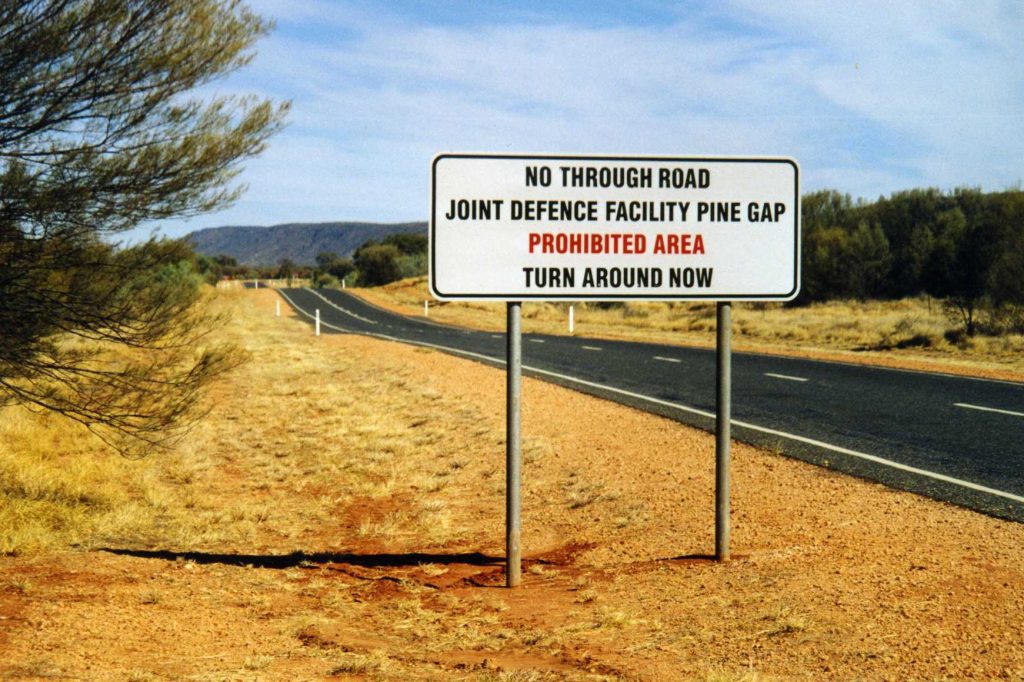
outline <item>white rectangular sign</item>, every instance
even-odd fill
[[[432,294],[439,299],[534,300],[790,300],[798,294],[800,280],[799,171],[796,161],[786,158],[678,158],[598,156],[531,156],[447,153],[436,156],[432,163],[429,280]]]

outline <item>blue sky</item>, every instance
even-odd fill
[[[989,191],[1021,186],[1024,170],[1024,5],[1018,1],[839,2],[729,0],[698,2],[576,0],[567,2],[248,0],[254,11],[277,20],[277,29],[259,43],[253,63],[207,90],[211,93],[249,93],[293,101],[288,126],[239,177],[250,189],[232,208],[186,221],[162,221],[159,232],[172,237],[208,226],[339,220],[392,222],[427,219],[430,159],[439,151],[612,154],[791,156],[801,164],[803,192],[830,187],[870,200],[906,188],[976,186]]]

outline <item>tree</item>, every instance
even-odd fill
[[[318,269],[325,271],[327,271],[331,265],[331,264],[341,259],[336,252],[320,252],[315,257],[315,261]]]
[[[428,239],[426,235],[414,233],[397,233],[385,237],[381,245],[394,245],[400,253],[396,261],[397,273],[395,279],[399,279],[427,274],[427,263]]]
[[[279,262],[276,274],[276,279],[286,279],[290,281],[292,279],[297,268],[296,264],[290,258],[282,258]]]
[[[847,291],[856,298],[863,300],[880,296],[886,283],[891,263],[889,243],[879,224],[869,226],[862,222],[849,236],[845,255],[842,260],[842,267],[846,270],[847,282]]]
[[[974,336],[977,329],[977,312],[986,293],[989,263],[985,263],[983,253],[989,250],[975,221],[972,225],[959,207],[939,214],[936,219],[936,236],[931,256],[927,268],[928,293],[944,299],[952,315],[961,321],[968,336]]]
[[[343,280],[355,270],[355,266],[351,259],[343,258],[332,252],[322,252],[316,255],[317,270],[321,273],[329,275],[339,281]]]
[[[849,194],[842,194],[834,190],[821,190],[805,195],[801,200],[801,225],[805,231],[812,232],[820,228],[841,227],[853,227],[850,223],[854,206],[853,202]]]
[[[803,260],[802,269],[801,299],[808,302],[826,300],[843,294],[843,278],[842,255],[847,247],[847,233],[840,227],[823,227],[809,232],[802,241]]]
[[[1011,332],[1024,333],[1024,231],[1021,231],[999,257],[993,267],[990,284],[992,294],[993,316],[1002,320],[1002,327]]]
[[[394,246],[404,255],[426,254],[428,247],[428,236],[415,233],[395,233],[384,238],[381,243],[385,245],[389,244]]]
[[[198,214],[228,205],[242,190],[230,185],[242,161],[262,151],[268,137],[280,128],[288,106],[249,98],[188,99],[188,93],[247,63],[253,42],[270,27],[238,2],[209,0],[12,0],[0,6],[0,302],[0,404],[21,403],[58,412],[82,423],[125,454],[165,442],[195,411],[201,388],[232,363],[230,351],[199,345],[210,325],[197,306],[201,295],[189,248],[180,243],[155,240],[125,250],[110,245],[111,236],[153,220]]]
[[[354,255],[354,263],[359,272],[359,284],[372,286],[386,284],[399,279],[401,275],[399,260],[401,253],[397,247],[391,244],[378,244],[371,241],[359,248]]]
[[[222,279],[232,277],[237,274],[240,269],[236,260],[232,257],[223,254],[213,257],[197,253],[195,256],[195,267],[198,273],[203,276],[205,281],[210,284],[215,284]]]

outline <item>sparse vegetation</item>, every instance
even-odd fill
[[[30,412],[22,407],[13,406],[0,410],[0,440],[4,445],[4,454],[0,461],[0,554],[20,553],[81,542],[88,536],[117,532],[136,523],[140,512],[135,498],[158,494],[153,483],[146,480],[141,471],[119,458],[112,458],[85,432],[60,427],[60,421],[51,415]]]
[[[245,658],[243,664],[244,669],[252,671],[264,670],[272,664],[275,657],[268,655],[261,655],[257,654]]]
[[[161,679],[159,676],[144,670],[135,670],[128,673],[126,680],[129,682],[156,682]]]
[[[576,593],[574,599],[574,603],[581,604],[588,604],[594,601],[598,598],[598,593],[589,579],[585,578],[579,578],[573,585],[573,589]]]

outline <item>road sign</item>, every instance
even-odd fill
[[[786,158],[572,156],[537,156],[444,153],[434,157],[431,176],[430,289],[438,299],[533,300],[790,300],[798,294],[800,280],[799,171],[796,161]]]
[[[514,588],[521,580],[520,529],[520,446],[521,302],[525,300],[718,300],[716,435],[716,557],[724,562],[730,558],[731,300],[790,300],[798,294],[800,282],[799,167],[789,158],[569,156],[537,156],[447,153],[436,156],[432,162],[429,281],[432,294],[441,300],[478,299],[507,301],[506,584]]]

